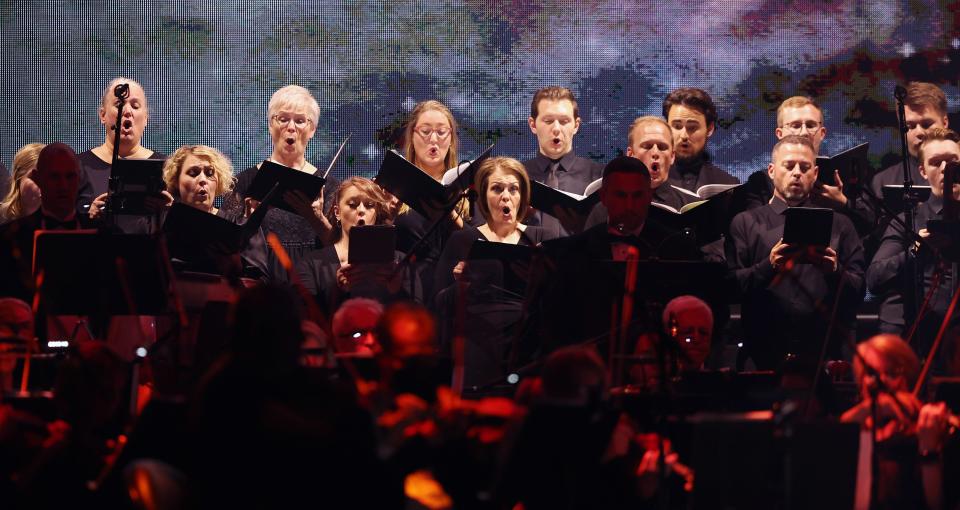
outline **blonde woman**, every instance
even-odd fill
[[[0,224],[8,222],[34,213],[39,209],[41,196],[39,186],[32,180],[32,175],[36,168],[38,155],[45,145],[40,143],[29,143],[21,148],[14,157],[11,177],[9,187],[5,192],[4,197],[0,203]]]

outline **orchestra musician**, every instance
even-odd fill
[[[0,202],[0,224],[8,222],[34,213],[40,206],[40,192],[39,188],[33,179],[38,155],[45,145],[40,143],[29,143],[21,148],[15,155],[13,161],[13,171],[3,198]]]
[[[855,508],[942,508],[943,493],[942,452],[948,439],[947,434],[950,417],[944,403],[923,404],[909,391],[916,383],[920,369],[918,357],[910,346],[897,335],[881,334],[859,343],[854,361],[854,371],[860,391],[861,401],[841,415],[841,422],[859,423],[863,429]],[[879,455],[878,502],[870,503],[870,455]],[[876,450],[870,438],[871,429],[876,429]],[[873,417],[874,407],[876,412],[876,423]]]

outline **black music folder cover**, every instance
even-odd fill
[[[294,214],[299,213],[283,200],[283,192],[290,190],[299,190],[311,200],[319,196],[326,181],[323,177],[314,174],[301,171],[267,160],[261,165],[254,179],[246,193],[247,197],[253,198],[262,202],[264,197],[272,190],[275,184],[280,183],[279,192],[270,200],[268,205],[280,208]]]

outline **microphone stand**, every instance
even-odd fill
[[[915,233],[916,209],[918,198],[912,189],[913,183],[909,165],[909,156],[906,135],[908,131],[905,119],[905,105],[906,89],[898,85],[895,89],[895,96],[897,107],[899,132],[900,136],[903,177],[904,209],[904,225],[907,232]],[[904,296],[904,315],[905,323],[909,322],[916,317],[920,291],[923,287],[923,274],[919,264],[915,263],[913,267],[912,281],[905,286],[908,289]],[[904,249],[907,250],[911,247],[908,240],[910,236],[905,236]]]
[[[119,158],[119,149],[122,125],[123,111],[129,96],[129,83],[122,83],[114,86],[114,94],[116,98],[117,114],[114,125],[112,127],[114,131],[114,138],[112,155],[111,160],[111,172],[108,189],[111,196],[118,190],[120,185],[119,178],[115,173],[116,163]],[[113,209],[109,195],[105,207],[104,221],[107,226],[114,226],[114,221]]]

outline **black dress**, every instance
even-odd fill
[[[294,266],[309,252],[322,246],[320,241],[308,220],[296,214],[277,208],[271,208],[266,214],[261,226],[264,233],[275,233],[278,237],[293,262]],[[237,174],[237,181],[233,191],[225,196],[222,208],[228,214],[237,217],[242,216],[244,208],[244,199],[254,179],[259,171],[259,167],[255,165]],[[336,189],[336,184],[331,182],[325,188],[325,207],[329,207],[332,194]],[[287,281],[287,275],[281,271],[271,276],[275,281]]]
[[[77,199],[77,209],[79,213],[86,216],[89,212],[89,206],[95,198],[109,191],[109,180],[111,172],[111,164],[101,159],[90,149],[77,155],[81,165],[79,180],[79,187]],[[166,159],[166,155],[154,151],[149,158],[153,159]]]
[[[340,288],[337,281],[337,271],[341,266],[339,257],[334,246],[330,245],[317,250],[313,250],[305,254],[297,264],[296,268],[300,281],[311,295],[315,296],[317,303],[328,319],[332,319],[332,315],[344,301],[351,298],[358,297],[373,299],[386,304],[407,297],[412,294],[409,277],[403,276],[403,286],[398,293],[392,293],[387,289],[375,284],[354,286],[349,292]],[[399,261],[402,256],[401,252],[395,252],[395,259]],[[415,281],[412,288],[417,286]]]
[[[492,386],[506,375],[508,358],[522,316],[524,295],[509,290],[492,275],[498,271],[486,271],[479,262],[475,262],[463,273],[468,282],[463,292],[465,311],[465,369],[464,376],[465,392],[487,393]],[[453,267],[460,261],[467,259],[472,247],[477,240],[486,239],[476,227],[467,226],[451,235],[436,267],[434,283],[440,289],[436,297],[435,306],[439,319],[441,350],[450,353],[456,329],[455,321],[459,290],[452,274]],[[545,231],[538,227],[526,227],[518,244],[534,247],[544,240]]]

